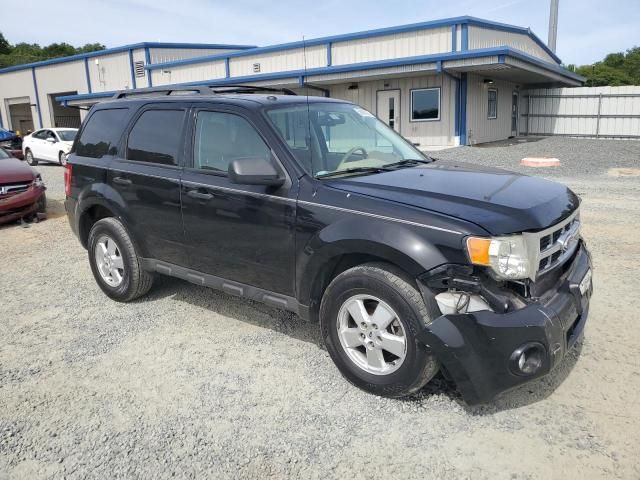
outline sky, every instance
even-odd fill
[[[0,30],[10,43],[26,42],[44,45],[55,42],[66,42],[76,46],[98,42],[110,47],[147,41],[243,44],[260,46],[345,33],[465,15],[531,28],[542,40],[547,41],[549,0],[495,0],[491,2],[472,0],[389,0],[383,1],[351,0],[283,0],[277,1],[255,0],[100,0],[69,1],[24,0],[10,4],[11,15],[0,15]],[[622,51],[640,44],[640,0],[560,0],[558,28],[557,53],[565,64],[588,64],[600,60],[608,53]]]

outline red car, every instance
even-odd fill
[[[39,173],[33,168],[9,154],[0,148],[0,224],[24,218],[31,219],[38,213],[44,213],[46,206],[45,186]]]

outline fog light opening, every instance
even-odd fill
[[[544,362],[545,349],[540,343],[528,343],[520,347],[513,352],[510,359],[511,369],[515,374],[528,376],[533,375],[540,370]]]

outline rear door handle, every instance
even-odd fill
[[[129,179],[122,177],[121,177],[118,176],[113,178],[113,182],[119,185],[126,186],[128,186],[132,184],[132,181]]]
[[[195,199],[202,200],[211,200],[213,197],[213,195],[209,193],[204,193],[194,189],[195,190],[189,190],[187,193],[188,196]]]

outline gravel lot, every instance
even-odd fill
[[[595,292],[584,342],[551,376],[507,394],[488,406],[466,408],[450,385],[438,378],[415,397],[405,401],[381,399],[361,392],[343,380],[321,344],[317,325],[305,323],[293,315],[173,279],[161,279],[146,298],[124,306],[106,299],[94,282],[85,252],[70,231],[63,209],[62,168],[55,166],[39,166],[49,187],[50,219],[26,229],[14,224],[0,229],[0,478],[164,478],[171,477],[258,478],[291,476],[313,478],[640,478],[640,375],[637,283],[640,270],[640,177],[611,177],[607,173],[611,167],[640,168],[640,142],[551,139],[510,146],[462,148],[434,153],[439,159],[458,159],[521,170],[517,163],[525,155],[552,155],[563,161],[560,169],[525,170],[564,181],[583,197],[583,231],[595,258]]]

